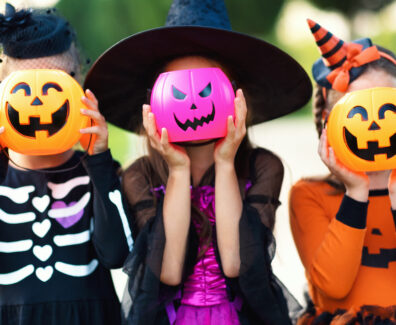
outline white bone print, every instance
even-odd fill
[[[36,216],[35,213],[31,212],[22,213],[18,214],[10,214],[0,209],[0,220],[6,223],[11,224],[17,224],[30,222],[35,220]]]
[[[123,208],[122,199],[121,194],[119,190],[114,190],[113,192],[109,192],[109,198],[112,203],[117,207],[121,220],[124,232],[130,252],[132,249],[133,245],[133,241],[131,232],[127,218],[127,217]]]
[[[51,223],[50,220],[46,219],[41,222],[35,222],[32,226],[32,230],[35,235],[41,238],[42,238],[47,234],[51,227]]]
[[[29,198],[29,194],[35,190],[35,187],[32,185],[27,185],[29,186],[25,186],[17,188],[13,188],[6,186],[0,186],[0,196],[4,196],[8,198],[14,202],[18,204],[26,203],[27,202]]]
[[[53,240],[56,245],[60,247],[75,245],[78,245],[89,241],[90,239],[90,232],[91,231],[87,230],[86,231],[79,233],[75,234],[59,235],[54,236]]]
[[[29,239],[28,240],[24,240],[9,242],[0,242],[0,252],[5,253],[9,253],[22,252],[30,250],[33,245],[33,241]]]
[[[48,195],[45,195],[41,197],[34,197],[32,200],[32,204],[34,208],[41,212],[41,213],[45,211],[48,206],[50,202],[50,199]]]
[[[32,274],[34,271],[34,266],[30,264],[20,269],[13,272],[2,274],[0,274],[0,285],[11,285],[17,283],[21,281]]]
[[[89,180],[89,176],[80,176],[82,177],[77,177],[70,180],[64,183],[57,184],[50,182],[49,181],[47,185],[52,191],[52,197],[55,199],[62,199],[73,189],[78,186],[83,185],[89,184],[90,178]]]
[[[48,211],[48,216],[52,218],[66,218],[77,214],[86,207],[90,199],[90,194],[89,192],[84,194],[84,195],[77,203],[72,206],[71,206],[65,208],[51,209]]]
[[[75,277],[84,277],[89,275],[97,268],[98,264],[98,260],[94,259],[88,264],[86,265],[76,265],[60,262],[56,262],[54,266],[56,270],[67,275]]]
[[[41,246],[37,245],[33,247],[33,253],[37,258],[43,262],[47,261],[50,257],[52,254],[53,250],[51,246],[49,245]]]
[[[37,278],[43,282],[47,282],[52,276],[53,272],[53,267],[51,266],[47,266],[44,268],[40,267],[36,269],[36,274]]]

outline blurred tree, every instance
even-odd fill
[[[264,35],[272,32],[281,10],[285,1],[285,0],[268,1],[258,0],[225,0],[226,5],[229,13],[231,24],[234,30],[255,35]]]
[[[148,29],[164,25],[172,0],[91,0],[61,0],[57,6],[62,14],[69,20],[76,30],[80,42],[85,52],[90,58],[95,59],[107,48],[124,37]],[[271,33],[285,0],[268,1],[258,0],[225,0],[233,28],[238,31],[256,35],[266,35]]]
[[[376,11],[381,9],[392,2],[394,0],[308,0],[313,4],[322,9],[334,9],[340,11],[348,16],[353,15],[359,11],[363,10]]]
[[[106,49],[121,39],[139,31],[160,26],[165,22],[166,15],[170,4],[170,0],[158,0],[154,1],[140,0],[86,0],[82,1],[78,0],[61,0],[57,6],[62,14],[68,19],[77,31],[79,42],[88,56],[95,59]]]
[[[77,32],[79,42],[86,56],[94,60],[109,47],[123,38],[135,33],[164,25],[172,0],[72,0],[61,0],[57,6],[63,16],[68,19]],[[267,40],[273,36],[273,28],[283,4],[286,0],[265,1],[261,0],[225,0],[233,29],[237,31],[262,36],[266,35]],[[110,132],[109,144],[116,159],[124,163],[132,157],[136,157],[138,153],[136,149],[137,137],[110,125]]]

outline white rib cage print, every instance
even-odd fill
[[[49,182],[47,185],[52,196],[46,195],[39,197],[32,197],[32,194],[35,190],[35,186],[31,185],[17,188],[13,188],[5,186],[0,186],[0,196],[6,197],[15,204],[24,204],[31,200],[34,211],[30,211],[15,214],[5,211],[6,206],[0,209],[0,222],[12,225],[31,223],[32,234],[32,238],[24,238],[14,241],[0,241],[0,253],[11,254],[16,254],[30,251],[38,262],[44,262],[48,261],[56,249],[61,249],[65,247],[79,245],[89,242],[91,238],[91,234],[93,230],[93,218],[91,222],[89,229],[78,233],[72,233],[60,235],[55,235],[53,238],[46,241],[45,245],[34,245],[34,238],[45,238],[56,222],[66,229],[77,223],[84,216],[84,211],[91,199],[91,192],[85,192],[77,202],[67,202],[62,201],[73,189],[79,186],[89,184],[89,176],[84,176],[71,179],[64,183],[57,184]],[[28,264],[8,273],[0,274],[0,285],[11,285],[19,282],[34,274],[40,281],[45,282],[49,281],[53,275],[55,270],[67,276],[76,277],[86,277],[93,273],[96,269],[99,263],[97,259],[92,259],[86,264],[79,265],[67,263],[63,261],[55,261],[53,265],[47,265],[43,267],[36,267],[32,264]],[[48,218],[36,222],[37,212],[46,214]]]

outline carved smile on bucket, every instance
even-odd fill
[[[173,113],[174,117],[175,120],[178,126],[184,131],[185,131],[190,127],[195,131],[199,125],[200,126],[202,127],[205,123],[208,124],[214,120],[215,114],[215,106],[213,102],[212,103],[212,112],[206,116],[202,116],[199,120],[195,117],[193,121],[192,121],[188,119],[183,123],[177,118],[175,113]]]
[[[374,161],[375,155],[382,154],[386,154],[388,159],[392,158],[396,153],[396,133],[392,134],[394,135],[390,137],[390,146],[386,147],[379,147],[378,141],[367,141],[367,149],[358,149],[357,138],[352,133],[351,134],[345,126],[344,129],[344,137],[346,141],[348,148],[358,157],[365,160],[370,161]]]
[[[10,103],[7,103],[7,110],[10,123],[15,130],[21,134],[25,136],[35,138],[36,131],[48,131],[48,136],[51,136],[58,132],[61,128],[62,129],[66,122],[69,114],[69,102],[67,99],[62,106],[56,111],[52,115],[52,123],[48,124],[40,124],[40,116],[33,116],[29,117],[29,124],[20,124],[19,112],[12,107]]]

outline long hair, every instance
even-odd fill
[[[160,154],[149,144],[147,140],[147,148],[148,152],[147,159],[148,163],[143,167],[146,168],[145,174],[150,176],[148,180],[150,188],[154,188],[160,185],[165,185],[167,182],[169,171],[167,164]],[[198,259],[204,255],[212,240],[213,236],[213,230],[207,215],[196,206],[192,204],[191,207],[191,214],[194,224],[196,224],[200,230],[198,234],[201,248],[198,255]],[[235,168],[238,179],[245,179],[248,177],[249,169],[249,163],[247,158],[252,150],[253,148],[246,134],[239,147],[235,159]],[[214,169],[210,169],[209,179],[214,179]]]
[[[160,154],[150,145],[149,141],[147,141],[148,163],[144,168],[147,168],[146,175],[150,175],[149,184],[151,188],[166,184],[169,173],[168,166]],[[198,235],[200,243],[200,251],[198,255],[198,259],[203,256],[212,241],[213,235],[213,230],[207,215],[198,209],[200,208],[191,204],[191,217],[200,230]],[[239,147],[235,159],[235,168],[238,179],[246,179],[248,176],[248,172],[249,166],[247,157],[253,148],[246,134]],[[202,55],[198,54],[194,55],[180,56],[164,62],[161,67],[157,72],[156,76],[163,72],[166,65],[175,59],[192,56],[197,56],[202,57],[210,61],[216,66],[220,67],[230,80],[234,81],[237,80],[227,64],[220,64],[221,58],[208,54]],[[214,170],[212,168],[210,176],[209,174],[210,179],[214,178]],[[140,134],[145,134],[144,126],[141,126]],[[249,113],[246,118],[247,124],[248,126],[250,124]],[[243,88],[243,84],[237,83],[239,88]],[[247,104],[250,98],[246,98]]]

